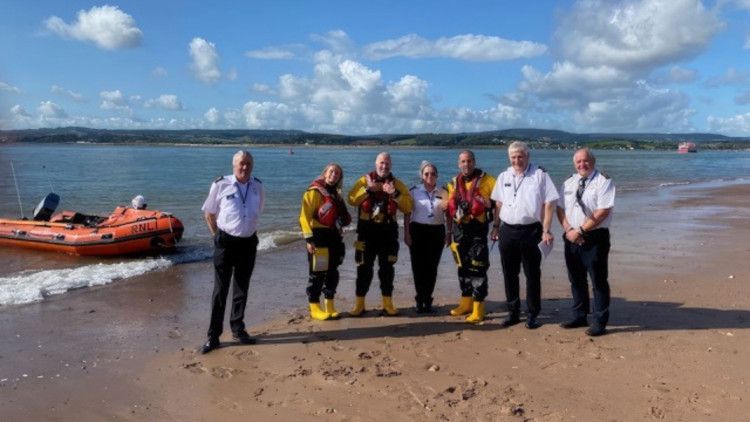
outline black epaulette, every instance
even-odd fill
[[[215,179],[213,183],[217,183],[223,179],[224,177],[225,176],[221,176],[219,177],[216,179]]]
[[[607,173],[603,172],[600,172],[601,175],[606,179],[610,179],[610,177]]]
[[[546,173],[547,172],[546,168],[542,166],[538,166],[539,169]]]
[[[263,184],[262,183],[262,181],[256,177],[253,177],[253,179],[259,183]]]
[[[418,185],[415,185],[411,187],[410,186],[409,191],[412,191],[418,188]]]
[[[565,180],[567,180],[573,177],[575,175],[572,173],[568,175]]]

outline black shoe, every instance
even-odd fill
[[[586,318],[576,318],[574,319],[562,322],[559,324],[561,328],[568,329],[579,328],[588,326],[588,323]]]
[[[430,305],[425,303],[423,313],[433,314],[436,313],[435,309]]]
[[[585,332],[587,336],[593,337],[601,336],[607,333],[605,327],[599,324],[593,323]]]
[[[233,335],[233,339],[243,344],[251,345],[257,343],[257,340],[251,337],[245,330],[241,330]]]
[[[504,328],[507,328],[517,324],[520,323],[520,319],[518,315],[509,315],[501,321],[500,325]]]
[[[206,354],[219,347],[220,343],[218,339],[215,339],[211,338],[207,340],[205,344],[200,347],[199,352],[202,354]]]
[[[421,314],[426,312],[425,307],[422,303],[418,303],[415,305],[415,309],[417,313]]]
[[[525,324],[525,328],[532,330],[539,328],[541,325],[537,320],[536,316],[529,316]]]

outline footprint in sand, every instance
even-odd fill
[[[195,362],[191,363],[187,363],[182,365],[182,368],[187,370],[192,373],[197,374],[202,374],[207,372],[207,371],[203,366],[201,362]]]
[[[250,361],[255,360],[255,358],[260,355],[259,354],[256,350],[248,349],[249,350],[245,350],[238,352],[236,352],[232,353],[232,356],[237,359],[243,361]]]
[[[240,374],[244,371],[238,369],[232,368],[221,367],[211,368],[211,375],[217,378],[224,379],[232,378],[235,375]]]

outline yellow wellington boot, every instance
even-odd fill
[[[450,314],[454,316],[466,315],[472,312],[473,300],[472,296],[461,296],[459,306],[451,310]]]
[[[392,301],[392,297],[388,296],[383,296],[382,298],[383,306],[383,310],[386,315],[391,316],[399,315],[399,311],[393,305]]]
[[[322,321],[330,319],[331,315],[322,309],[320,303],[310,303],[310,314],[312,318],[318,320]]]
[[[326,299],[324,300],[325,306],[325,312],[329,314],[331,319],[336,319],[340,317],[340,313],[335,309],[334,303],[334,299]]]
[[[357,295],[354,309],[352,309],[349,313],[350,317],[351,316],[357,317],[360,316],[364,313],[365,309],[365,297],[363,296],[358,296]]]
[[[466,322],[475,324],[483,321],[485,316],[485,305],[484,301],[474,301],[473,304],[473,313],[466,318]]]

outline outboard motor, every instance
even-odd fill
[[[134,209],[141,210],[145,210],[147,206],[146,200],[142,195],[138,195],[131,200],[131,204]]]
[[[57,194],[53,193],[48,193],[37,206],[34,210],[33,215],[33,219],[36,221],[49,221],[52,215],[57,207],[59,203],[60,198]]]

